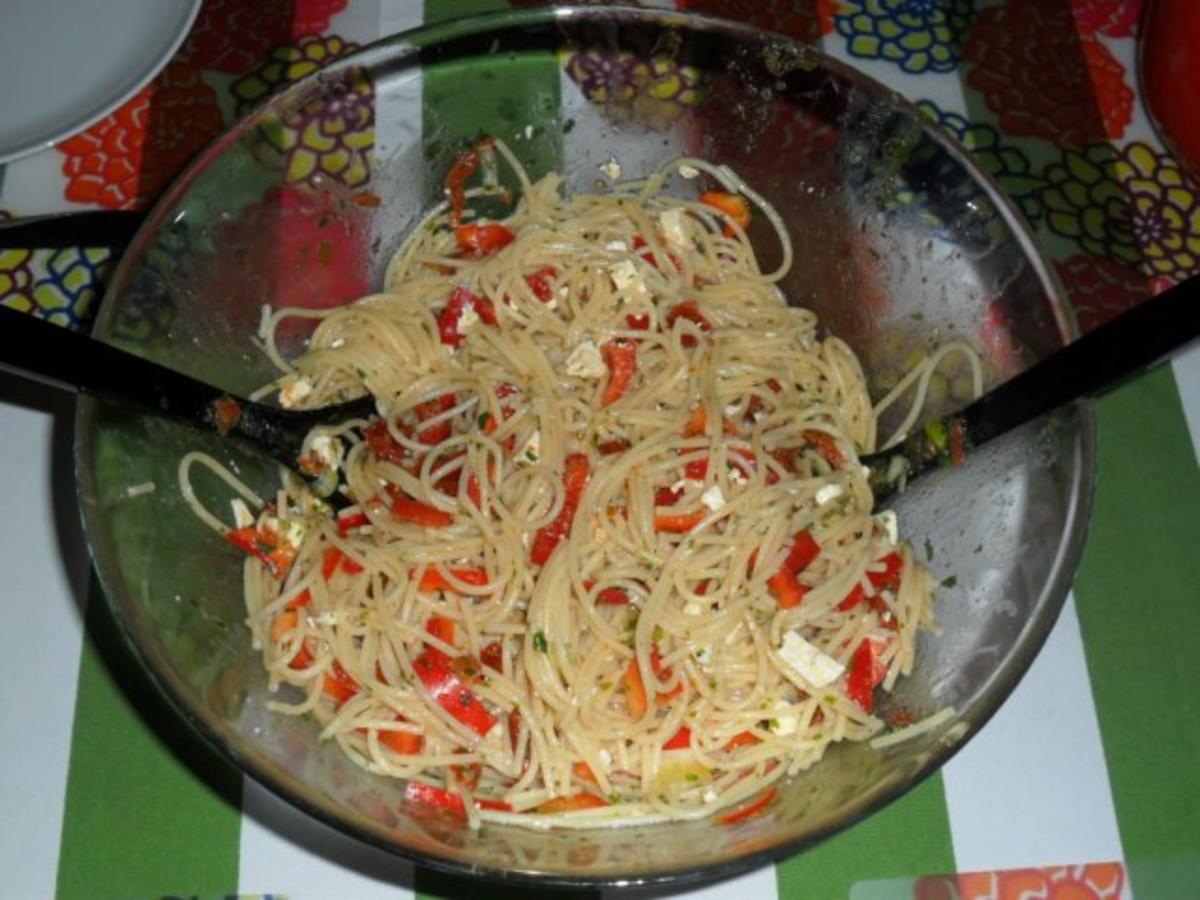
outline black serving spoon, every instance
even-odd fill
[[[1157,362],[1171,352],[1200,336],[1200,279],[1193,276],[1098,327],[991,390],[957,413],[925,422],[895,446],[863,457],[859,461],[870,469],[869,480],[876,504],[929,468],[960,463],[969,450],[1078,398],[1097,396]]]
[[[1099,395],[1200,335],[1200,279],[1192,277],[1097,328],[990,391],[959,412],[926,422],[895,446],[861,457],[877,504],[929,468],[958,463],[970,450],[1072,400]],[[278,462],[295,471],[305,436],[314,426],[375,415],[374,399],[368,397],[335,406],[303,411],[286,410],[248,401],[104,343],[0,307],[0,367],[80,392],[124,399],[249,441]],[[0,247],[123,246],[140,221],[141,213],[93,212],[0,223]],[[220,408],[239,412],[232,424],[220,415]],[[339,506],[345,501],[338,492],[330,499]]]
[[[246,441],[273,459],[312,481],[299,464],[305,437],[315,426],[336,424],[354,418],[375,418],[378,412],[372,395],[335,405],[305,410],[289,410],[247,400],[104,342],[15,310],[0,307],[0,369],[82,394],[119,399]],[[337,509],[350,502],[338,491],[326,498]]]

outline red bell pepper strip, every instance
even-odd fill
[[[379,742],[398,754],[411,755],[419,753],[423,746],[423,736],[418,734],[405,731],[394,731],[389,730],[377,732]],[[404,721],[400,717],[396,717],[398,721]]]
[[[793,608],[801,604],[809,588],[798,580],[793,572],[789,571],[786,567],[782,568],[769,578],[767,584],[770,591],[776,598],[780,607],[786,609]]]
[[[465,203],[465,184],[475,174],[479,167],[481,154],[492,151],[493,141],[491,137],[483,136],[468,150],[458,154],[448,170],[444,183],[445,189],[450,201],[450,219],[452,224],[457,226],[461,221]]]
[[[323,691],[334,699],[339,707],[359,692],[359,684],[347,673],[335,659],[330,671],[325,674],[323,682]]]
[[[820,555],[820,547],[809,531],[801,531],[794,536],[792,546],[783,564],[794,573],[802,571],[810,565]]]
[[[418,587],[420,591],[429,593],[441,590],[455,590],[447,578],[442,575],[437,569],[429,568],[423,573]],[[455,567],[450,569],[451,574],[460,581],[473,586],[482,586],[487,585],[489,581],[486,569],[479,567]]]
[[[777,787],[771,787],[762,794],[757,800],[742,808],[723,815],[717,818],[717,822],[722,825],[732,825],[750,818],[760,813],[774,800],[778,793]]]
[[[632,330],[646,331],[649,330],[651,318],[648,313],[644,314],[626,314],[626,320],[628,327]]]
[[[491,255],[511,243],[516,237],[513,231],[501,224],[490,223],[488,224],[469,224],[459,226],[456,231],[456,237],[460,250],[467,256],[477,258]]]
[[[667,750],[685,749],[689,747],[691,742],[691,730],[686,726],[681,726],[670,739],[669,739],[662,745],[662,749]]]
[[[648,702],[647,695],[638,664],[636,655],[630,662],[622,678],[625,691],[625,695],[630,715],[635,719],[641,719],[645,714],[648,708]]]
[[[584,792],[567,797],[554,798],[541,804],[536,808],[539,813],[560,813],[609,806],[608,801],[598,795]]]
[[[402,465],[407,462],[409,455],[408,451],[391,436],[386,419],[378,419],[362,430],[362,434],[370,452],[380,460]]]
[[[671,328],[677,320],[682,319],[694,323],[703,331],[707,332],[712,331],[713,325],[700,311],[696,300],[687,300],[675,306],[667,315],[665,322],[667,329]],[[695,336],[691,334],[684,334],[681,343],[686,348],[691,348],[697,346],[698,342]]]
[[[879,648],[876,642],[868,638],[863,640],[856,649],[851,659],[849,671],[846,676],[846,692],[848,697],[867,713],[871,713],[873,709],[874,688],[886,677],[886,668],[878,659]]]
[[[431,528],[439,528],[449,526],[453,521],[453,517],[449,514],[429,505],[397,493],[392,502],[391,513],[394,518],[402,522],[407,522]]]
[[[286,604],[285,608],[291,610],[299,609],[309,605],[311,602],[311,593],[306,589],[293,598]]]
[[[416,405],[414,411],[418,421],[422,422],[435,417],[452,409],[457,401],[453,393],[447,393]],[[444,420],[418,431],[418,439],[422,444],[435,445],[449,438],[453,432],[451,420]]]
[[[413,661],[413,668],[428,693],[453,717],[481,736],[487,734],[496,723],[496,719],[461,680],[453,672],[442,653],[431,653],[427,650]]]
[[[600,349],[600,353],[609,373],[608,380],[600,400],[601,407],[606,407],[616,402],[626,391],[637,368],[636,343],[630,340],[618,338],[603,344]]]
[[[712,191],[701,194],[700,202],[725,214],[744,230],[749,225],[751,218],[749,203],[741,196],[725,192]],[[725,230],[727,236],[732,232],[727,226]]]
[[[502,648],[500,642],[494,641],[485,646],[481,652],[481,660],[482,664],[498,672],[502,672],[503,658]]]
[[[610,440],[599,444],[597,449],[601,455],[610,455],[630,449],[632,445],[629,441],[621,439]]]
[[[535,297],[544,303],[552,300],[554,292],[552,281],[557,275],[557,271],[554,267],[546,266],[539,269],[529,275],[525,276],[525,280]]]
[[[827,461],[832,468],[839,469],[846,465],[846,460],[834,438],[826,432],[815,429],[807,429],[802,434],[803,438],[816,449],[819,454]]]
[[[752,746],[760,743],[760,739],[749,731],[742,731],[725,743],[723,750],[730,751],[746,746]]]
[[[872,586],[874,593],[887,589],[896,590],[899,585],[903,562],[899,554],[895,553],[889,553],[880,560],[886,566],[882,572],[868,572],[867,577]],[[836,608],[840,611],[850,611],[868,598],[861,584],[856,585],[846,597]]]
[[[438,318],[438,327],[441,343],[457,348],[462,344],[463,336],[459,330],[459,321],[464,311],[469,307],[473,307],[480,320],[489,325],[498,325],[498,319],[491,301],[479,296],[460,286],[455,288]]]
[[[597,593],[596,598],[597,605],[627,605],[631,602],[627,593],[623,590],[616,587],[609,587],[603,589]]]
[[[231,544],[263,562],[274,577],[280,580],[286,574],[295,558],[295,551],[290,545],[277,543],[277,537],[266,533],[253,526],[247,526],[242,528],[228,530],[224,536]]]
[[[567,456],[565,463],[563,479],[565,496],[562,508],[554,520],[540,529],[535,536],[531,552],[531,559],[534,564],[543,565],[547,562],[560,542],[570,531],[577,508],[590,474],[587,456],[581,453],[574,453]]]
[[[446,617],[438,615],[431,615],[426,624],[427,633],[451,646],[455,646],[456,629],[454,621]]]
[[[599,783],[596,776],[588,764],[582,761],[576,761],[572,767],[573,773],[581,780],[595,784]]]
[[[465,805],[461,793],[436,787],[414,780],[407,783],[404,796],[406,801],[425,805],[459,815],[465,816]],[[504,802],[483,798],[474,798],[476,809],[511,812],[512,806]]]
[[[706,514],[706,509],[698,509],[691,512],[670,514],[660,513],[655,513],[655,530],[668,533],[687,533],[696,527],[704,518]]]
[[[344,536],[354,529],[370,524],[370,519],[364,511],[360,510],[341,513],[337,516],[337,528],[340,536]]]
[[[363,566],[344,554],[340,549],[334,546],[326,547],[323,554],[322,573],[325,581],[329,581],[339,568],[344,572],[351,575],[360,573],[364,570]]]

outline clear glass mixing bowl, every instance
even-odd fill
[[[788,39],[725,22],[665,12],[575,8],[510,13],[443,24],[391,38],[335,63],[271,99],[204,152],[158,204],[116,273],[96,324],[97,336],[237,392],[247,393],[273,375],[255,343],[263,303],[324,306],[348,302],[379,284],[384,264],[407,230],[440,194],[443,175],[456,149],[482,130],[505,138],[535,175],[557,168],[571,190],[594,189],[603,163],[615,157],[629,178],[684,152],[731,165],[779,208],[790,227],[798,256],[782,288],[861,354],[876,394],[883,391],[919,350],[954,338],[977,347],[993,384],[1060,346],[1073,331],[1052,276],[1011,204],[958,146],[885,87]],[[115,617],[151,678],[167,693],[187,724],[253,777],[318,819],[395,853],[450,872],[563,884],[678,883],[725,875],[795,852],[879,809],[935,770],[990,717],[1026,670],[1059,613],[1080,553],[1090,506],[1094,453],[1090,408],[1071,408],[982,449],[966,467],[926,477],[894,502],[905,533],[939,575],[957,579],[937,592],[940,633],[922,637],[919,669],[884,703],[883,716],[902,708],[916,720],[951,705],[957,716],[937,729],[888,750],[838,745],[812,770],[788,782],[765,815],[727,828],[710,821],[582,832],[537,832],[489,825],[474,833],[455,820],[403,805],[401,785],[369,776],[317,737],[315,724],[266,712],[267,685],[243,618],[240,553],[197,521],[179,497],[175,469],[185,451],[206,449],[264,494],[278,482],[273,468],[241,448],[195,429],[117,404],[84,399],[79,406],[77,458],[81,504],[99,576]],[[963,379],[950,376],[934,384],[935,408],[963,402]],[[750,227],[768,268],[777,252],[764,222]],[[297,328],[284,335],[284,351],[298,353],[306,333]],[[131,497],[126,488],[148,482],[155,492]],[[226,498],[213,486],[209,508],[225,508]]]

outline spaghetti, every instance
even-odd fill
[[[787,305],[775,285],[791,263],[790,241],[776,212],[727,169],[688,158],[603,195],[563,196],[555,174],[533,183],[502,143],[485,140],[455,162],[447,195],[394,254],[382,292],[333,311],[278,310],[263,318],[267,351],[285,374],[274,386],[285,405],[320,406],[371,393],[381,418],[315,430],[306,443],[308,465],[338,472],[354,505],[335,516],[293,477],[268,504],[240,485],[233,529],[199,508],[202,517],[250,554],[244,577],[249,623],[283,714],[312,715],[351,758],[374,774],[406,779],[410,797],[466,816],[546,826],[647,822],[722,814],[731,822],[764,806],[776,780],[813,765],[834,741],[870,739],[885,726],[874,714],[874,694],[912,670],[917,629],[931,625],[932,578],[897,537],[892,513],[876,514],[858,454],[874,450],[876,416],[854,353],[836,337],[818,338],[813,313]],[[763,274],[746,234],[752,204],[774,227],[783,252],[779,270]],[[307,351],[292,363],[282,358],[271,337],[282,318],[320,318]],[[494,172],[501,159],[515,171],[521,198],[503,221],[485,220],[468,206],[503,194]],[[691,201],[663,189],[682,165],[703,173],[720,187]],[[189,484],[193,455],[180,464],[185,496],[195,503]],[[482,187],[465,186],[483,168]]]

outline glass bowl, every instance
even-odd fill
[[[782,286],[791,301],[809,306],[864,359],[874,394],[884,391],[922,348],[959,338],[979,349],[991,385],[1062,345],[1074,332],[1059,291],[1018,213],[961,147],[882,85],[789,39],[713,19],[652,10],[573,8],[514,12],[441,24],[387,39],[329,66],[275,96],[206,150],[158,203],[116,272],[96,325],[96,336],[244,395],[273,376],[255,342],[263,304],[323,307],[348,302],[378,286],[388,257],[420,214],[441,196],[443,175],[456,150],[481,131],[504,137],[534,174],[560,169],[570,190],[593,190],[612,157],[630,178],[684,153],[731,165],[777,206],[792,230],[797,262]],[[240,553],[197,521],[180,497],[175,469],[184,453],[200,448],[222,460],[261,494],[278,483],[274,468],[231,442],[120,404],[84,399],[79,406],[77,456],[81,503],[96,566],[113,614],[145,668],[190,725],[246,772],[303,811],[369,843],[446,872],[564,885],[681,884],[726,875],[796,852],[884,806],[935,770],[988,719],[1026,671],[1061,609],[1083,545],[1095,461],[1090,406],[1069,408],[982,448],[965,467],[924,477],[894,502],[906,536],[944,583],[935,604],[941,632],[921,637],[918,668],[882,705],[884,719],[901,709],[916,720],[951,705],[956,716],[914,739],[879,751],[863,744],[835,746],[821,763],[787,783],[764,814],[730,827],[707,821],[603,830],[541,832],[489,825],[474,833],[452,818],[404,806],[401,785],[367,775],[318,737],[314,723],[268,713],[266,680],[243,619]],[[964,402],[961,378],[935,383],[933,413]],[[750,228],[768,268],[776,251],[765,225]],[[280,338],[285,354],[299,352],[307,333],[297,327]],[[205,498],[212,509],[227,502],[214,485]],[[127,490],[149,482],[151,494]]]

